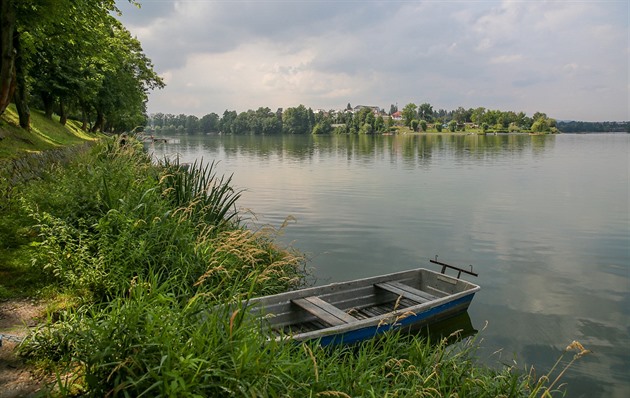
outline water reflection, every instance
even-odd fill
[[[181,136],[178,143],[168,146],[168,150],[183,153],[197,152],[201,149],[209,153],[222,152],[225,157],[231,158],[241,156],[256,157],[262,159],[276,159],[301,162],[310,161],[317,157],[326,157],[343,158],[349,161],[373,162],[385,160],[395,164],[401,162],[409,167],[428,165],[436,154],[449,154],[462,163],[505,157],[506,150],[512,154],[532,149],[534,153],[543,154],[547,146],[553,146],[555,136],[494,135],[490,136],[472,135],[427,134],[421,135],[373,136],[369,135],[309,136],[284,135],[280,136]]]
[[[447,344],[454,344],[477,334],[478,330],[473,325],[472,321],[468,312],[464,312],[457,315],[424,327],[418,332],[422,336],[429,338],[432,342],[437,343],[447,338]]]

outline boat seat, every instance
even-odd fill
[[[377,287],[408,299],[410,299],[419,303],[423,303],[434,300],[438,299],[438,297],[425,292],[402,283],[401,282],[391,281],[392,282],[387,282],[377,283],[373,285]]]
[[[311,296],[303,298],[290,300],[291,302],[297,305],[311,314],[331,325],[336,326],[357,321],[357,319],[338,308],[316,296]]]

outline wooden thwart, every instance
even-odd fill
[[[423,303],[429,301],[437,299],[437,297],[426,292],[416,289],[412,287],[396,281],[386,282],[373,284],[377,287],[406,298],[410,299],[419,303]]]
[[[313,315],[331,325],[336,326],[357,321],[357,319],[338,308],[316,296],[311,296],[303,298],[291,300],[291,302],[297,305]]]

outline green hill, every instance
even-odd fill
[[[27,131],[19,127],[17,113],[15,108],[12,104],[0,117],[0,159],[15,158],[28,153],[40,152],[83,143],[87,141],[97,140],[102,135],[89,133],[81,130],[79,121],[69,120],[65,126],[61,125],[57,116],[50,119],[46,118],[42,112],[35,110],[31,110],[31,130]]]

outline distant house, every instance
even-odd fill
[[[394,112],[391,116],[393,120],[402,120],[402,112],[400,111],[396,111],[398,112]]]

